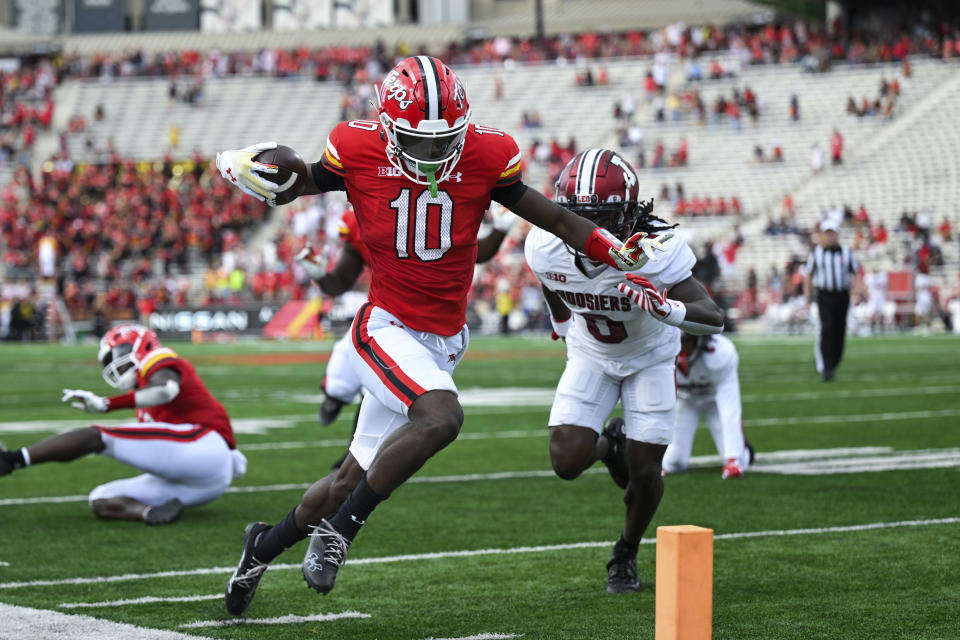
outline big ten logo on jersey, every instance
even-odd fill
[[[399,168],[391,166],[378,166],[377,171],[378,177],[392,177],[403,178],[404,176]],[[459,172],[451,173],[444,181],[456,182],[458,183],[462,182],[463,174]]]
[[[546,272],[545,276],[549,280],[566,283],[567,277],[565,274],[549,272]]]
[[[396,167],[390,166],[378,166],[378,177],[404,177],[400,169]]]

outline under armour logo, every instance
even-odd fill
[[[448,178],[448,180],[451,180],[456,182],[459,183],[462,181],[462,172],[458,172],[454,174],[451,174]]]
[[[319,554],[314,552],[309,554],[304,561],[304,567],[309,571],[314,571],[323,572],[323,567],[320,558]]]

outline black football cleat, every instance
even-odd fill
[[[328,426],[337,418],[343,407],[346,403],[329,395],[325,395],[325,397],[319,408],[319,421],[322,426]]]
[[[179,519],[184,509],[183,503],[179,500],[175,498],[160,505],[154,506],[147,506],[144,510],[142,518],[147,525],[161,525],[173,523]]]
[[[302,567],[302,572],[305,580],[309,586],[319,593],[326,594],[332,590],[339,570],[346,561],[346,555],[351,542],[332,526],[326,519],[322,519],[320,524],[312,527],[313,531],[310,535],[310,541]]]
[[[614,555],[607,564],[607,570],[608,574],[606,588],[607,593],[614,594],[630,593],[640,591],[642,588],[638,577],[636,556],[626,557],[624,556],[618,557]]]
[[[602,432],[609,440],[609,449],[602,461],[608,468],[609,473],[616,484],[622,489],[626,489],[629,481],[629,469],[626,457],[626,443],[625,424],[623,418],[618,416],[610,419],[604,427]]]
[[[263,573],[268,568],[268,563],[257,560],[254,555],[255,542],[259,534],[268,530],[273,527],[262,522],[257,522],[248,524],[245,529],[243,537],[243,549],[240,561],[227,586],[225,597],[226,610],[233,615],[241,615],[249,605],[253,598]]]

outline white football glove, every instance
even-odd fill
[[[254,161],[254,157],[263,151],[276,148],[278,143],[272,141],[255,144],[239,150],[228,150],[217,153],[216,164],[221,174],[225,179],[245,193],[271,206],[275,206],[278,185],[253,172],[272,174],[278,173],[278,168],[273,165],[269,165]]]
[[[107,411],[109,404],[106,398],[101,397],[91,391],[83,390],[63,389],[61,402],[71,402],[71,406],[77,409],[91,413],[104,413]]]
[[[636,304],[656,319],[672,326],[678,326],[685,318],[686,311],[685,306],[682,302],[667,298],[667,290],[660,291],[645,277],[628,272],[625,276],[629,283],[619,283],[617,289],[625,294]]]
[[[517,220],[518,216],[508,209],[498,204],[493,204],[490,210],[492,218],[492,225],[494,229],[503,233],[508,234]]]
[[[294,257],[295,262],[299,265],[312,280],[318,280],[326,274],[326,259],[324,255],[315,251],[310,243],[307,243]]]
[[[661,236],[651,237],[645,232],[638,232],[625,241],[618,251],[611,248],[610,255],[624,271],[634,271],[640,269],[650,260],[657,261],[656,252],[668,250],[664,245],[675,235],[669,232]]]

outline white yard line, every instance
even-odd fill
[[[160,630],[103,620],[83,615],[67,614],[53,611],[16,606],[0,603],[0,638],[18,639],[27,638],[56,638],[60,640],[129,640],[133,638],[140,640],[203,640],[201,637],[174,631]]]
[[[108,601],[67,603],[61,603],[57,605],[60,608],[68,609],[83,608],[98,608],[117,607],[141,604],[180,602],[196,602],[214,600],[219,600],[224,598],[223,592],[218,594],[187,596],[157,597],[153,596],[146,596],[138,598]]]
[[[482,633],[474,635],[456,638],[428,638],[424,640],[506,640],[514,638],[522,637],[523,634],[512,634],[490,633]]]
[[[825,424],[843,422],[859,422],[892,421],[960,416],[960,409],[945,409],[943,410],[932,410],[876,413],[870,414],[859,414],[782,417],[744,420],[744,427],[749,429],[754,427],[814,424]]]
[[[877,472],[899,469],[920,469],[960,467],[960,449],[933,449],[896,451],[889,447],[845,447],[843,448],[784,450],[758,453],[756,462],[749,472],[780,474],[811,475],[824,475],[846,473]],[[430,484],[541,478],[551,478],[556,474],[551,470],[516,471],[436,476],[415,476],[408,480],[407,484]],[[87,495],[66,495],[62,496],[44,496],[0,499],[0,507],[39,504],[87,502]],[[226,491],[230,494],[245,494],[305,490],[311,482],[231,487]],[[717,466],[719,458],[715,455],[692,456],[689,467],[696,468]],[[585,471],[584,475],[603,474],[607,471],[599,466]]]
[[[806,400],[832,398],[857,398],[924,395],[946,395],[960,393],[960,386],[951,386],[909,387],[901,387],[870,389],[839,390],[808,392],[777,393],[763,394],[745,394],[740,397],[743,402],[758,402],[792,400]]]
[[[5,561],[0,561],[0,567],[9,567],[10,565],[10,563]]]
[[[468,557],[535,553],[609,547],[613,541],[598,541],[548,545],[479,549],[352,559],[347,560],[347,565],[366,565]],[[881,522],[841,526],[795,529],[737,532],[715,535],[716,540],[729,540],[777,536],[798,536],[837,533],[848,533],[891,528],[949,525],[960,523],[960,517],[947,517],[943,518]],[[149,580],[160,578],[218,574],[229,575],[235,566],[216,567],[137,574],[125,574],[108,576],[84,577],[0,583],[0,589],[16,589],[20,588]],[[272,571],[301,569],[301,563],[271,564]],[[656,540],[644,538],[642,544],[653,544]]]
[[[318,614],[306,616],[291,615],[269,618],[240,618],[198,621],[179,625],[180,628],[209,628],[248,625],[267,625],[330,621],[342,619],[360,619],[371,618],[372,615],[353,611],[346,611],[341,613],[323,614]]]

